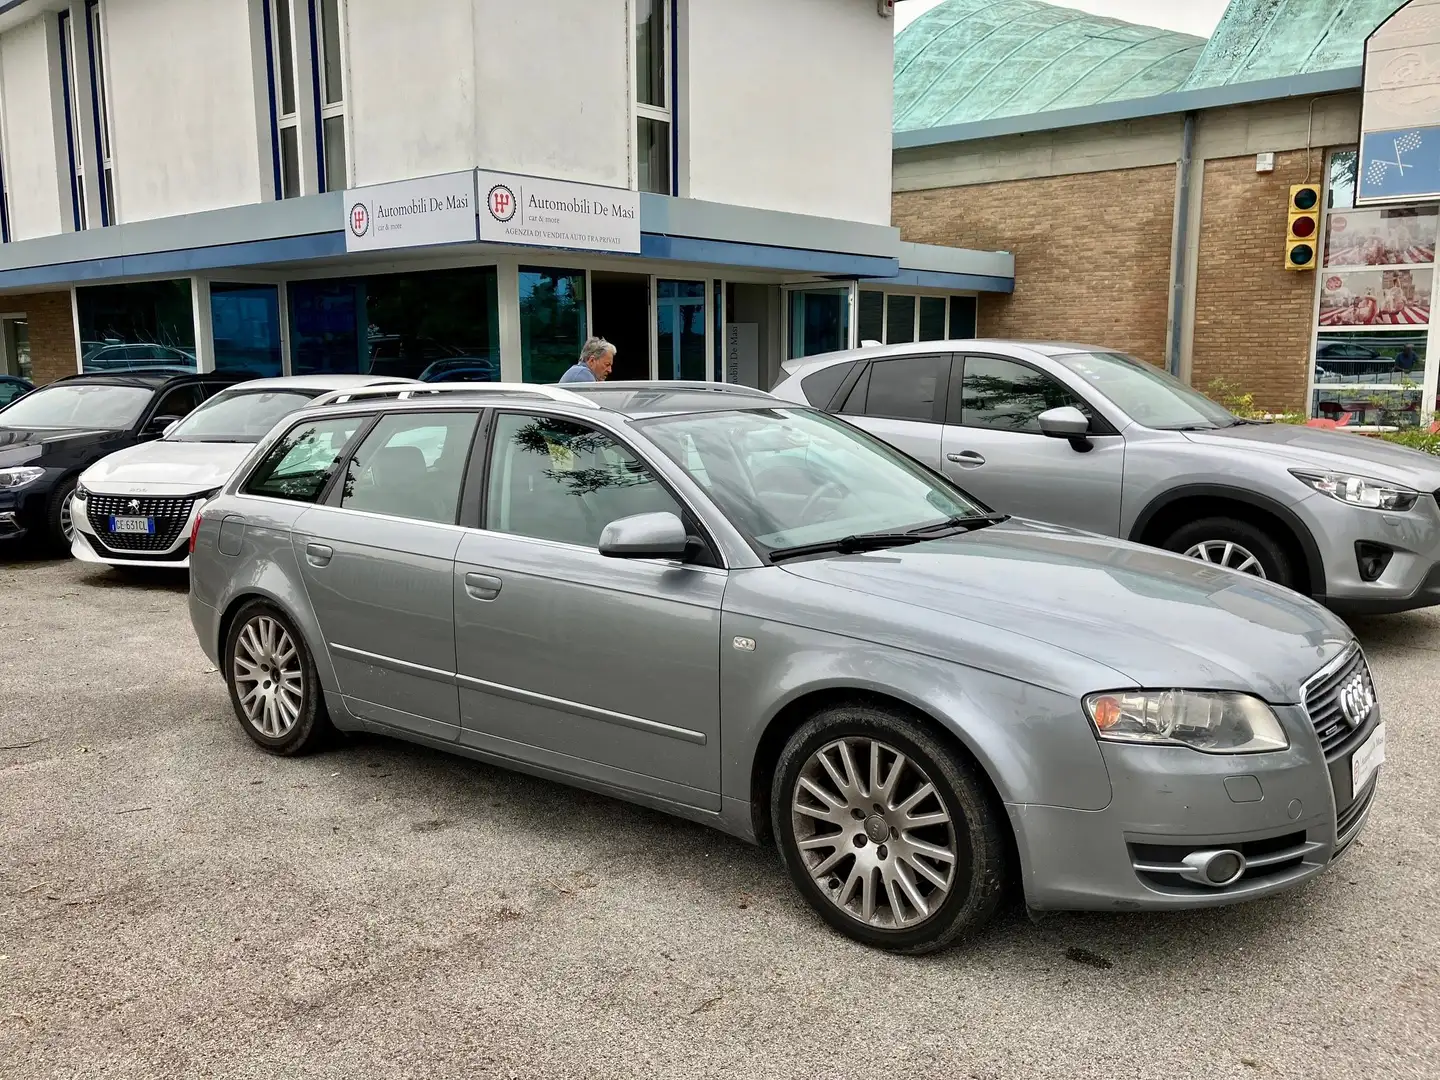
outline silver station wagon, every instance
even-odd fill
[[[711,385],[619,383],[569,389],[485,385],[370,389],[287,418],[255,450],[202,515],[191,538],[191,614],[202,646],[224,674],[239,723],[259,747],[286,756],[318,748],[335,729],[384,733],[639,802],[779,849],[797,888],[831,926],[867,944],[909,953],[937,949],[982,926],[1011,882],[1033,909],[1171,909],[1228,903],[1271,894],[1318,876],[1356,837],[1372,804],[1386,739],[1366,661],[1346,625],[1313,601],[1257,577],[1093,534],[999,516],[943,477],[843,421],[756,391]]]

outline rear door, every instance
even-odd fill
[[[477,412],[385,412],[363,437],[323,504],[306,511],[291,530],[298,564],[348,708],[363,719],[435,739],[454,740],[459,732],[452,581],[455,554],[462,534],[456,523],[462,483],[478,423]]]
[[[1091,406],[1049,374],[1015,359],[969,354],[954,365],[947,420],[943,432],[943,471],[957,484],[1000,512],[1115,536],[1119,529],[1125,442]],[[1043,435],[1037,419],[1045,410],[1072,404],[1091,418],[1091,434],[1083,445]]]
[[[871,360],[849,390],[837,411],[848,421],[882,439],[932,468],[941,468],[943,431],[952,355],[943,352]]]

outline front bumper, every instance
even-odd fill
[[[1252,755],[1209,755],[1186,749],[1103,743],[1102,750],[1115,794],[1111,805],[1101,811],[1082,811],[1050,806],[1007,804],[1017,840],[1027,904],[1037,910],[1141,910],[1213,907],[1258,898],[1292,888],[1319,875],[1353,842],[1369,816],[1379,778],[1374,775],[1354,800],[1348,787],[1349,758],[1380,723],[1374,715],[1342,752],[1327,760],[1303,707],[1276,707],[1293,743],[1287,751]],[[1237,850],[1249,863],[1241,878],[1223,887],[1193,882],[1166,868],[1179,866],[1187,854],[1205,850]]]
[[[1434,494],[1422,494],[1414,507],[1404,512],[1390,512],[1350,506],[1317,492],[1292,507],[1318,544],[1325,580],[1313,588],[1336,613],[1358,615],[1392,613],[1440,604],[1440,504]],[[1357,545],[1377,545],[1390,553],[1388,562],[1376,581],[1366,581],[1361,573]]]
[[[134,542],[102,531],[91,518],[88,501],[77,494],[72,502],[72,516],[75,528],[70,553],[81,562],[105,565],[184,570],[189,566],[188,542],[195,518],[203,508],[204,500],[196,496],[166,499],[185,505],[166,523],[166,532],[157,540],[148,536]],[[146,499],[153,503],[160,499]]]

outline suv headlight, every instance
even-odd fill
[[[1173,690],[1149,691],[1134,690],[1092,694],[1083,699],[1084,708],[1101,740],[1162,745],[1179,745],[1210,753],[1252,753],[1287,749],[1289,740],[1278,718],[1266,703],[1255,697],[1238,693]]]
[[[30,466],[0,469],[0,490],[14,490],[22,488],[41,478],[46,473],[44,468]]]
[[[1406,511],[1414,506],[1420,493],[1410,488],[1345,473],[1291,470],[1293,476],[1310,487],[1337,500],[1354,506],[1394,511]]]

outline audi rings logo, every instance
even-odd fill
[[[1341,711],[1352,728],[1357,728],[1363,724],[1375,706],[1376,700],[1373,688],[1362,672],[1355,675],[1341,690],[1339,700]]]
[[[349,214],[349,229],[355,237],[363,237],[368,231],[370,223],[370,213],[368,208],[364,203],[358,202],[351,207]]]
[[[502,184],[497,184],[490,189],[487,198],[487,206],[490,213],[497,222],[508,222],[514,217],[517,207],[517,201],[513,192],[509,187]]]

